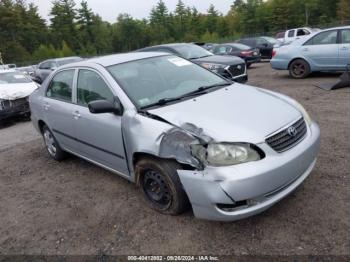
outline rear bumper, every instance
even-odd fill
[[[273,58],[270,62],[272,68],[278,70],[288,70],[289,61],[287,61],[284,59]]]
[[[187,171],[179,170],[178,173],[192,205],[195,216],[204,219],[223,221],[233,221],[248,217],[260,213],[264,211],[285,197],[298,187],[309,175],[315,165],[320,142],[320,133],[317,124],[313,123],[309,129],[307,137],[301,142],[290,150],[280,154],[276,153],[264,143],[258,146],[265,151],[266,157],[262,160],[245,164],[230,167],[218,168],[211,167],[207,168],[203,171]]]

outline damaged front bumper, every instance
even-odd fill
[[[259,144],[259,147],[265,151],[266,157],[259,161],[228,167],[207,167],[202,171],[198,171],[178,170],[179,176],[192,205],[193,210],[196,217],[204,219],[223,221],[232,221],[244,218],[260,213],[264,211],[285,197],[298,187],[310,174],[316,162],[316,158],[320,142],[320,132],[316,123],[312,123],[304,140],[293,148],[283,153],[276,153],[266,143]]]
[[[0,98],[0,120],[19,115],[28,114],[30,111],[28,99],[26,96],[26,98],[22,98],[15,100],[1,100]]]

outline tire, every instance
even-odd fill
[[[42,133],[46,149],[51,157],[55,160],[57,161],[61,161],[66,158],[66,152],[63,151],[59,145],[56,139],[50,129],[45,125],[44,125],[42,129]]]
[[[142,191],[144,197],[151,208],[161,213],[168,215],[177,215],[183,213],[189,206],[188,198],[184,190],[177,172],[177,170],[182,168],[177,162],[169,160],[161,160],[149,157],[145,157],[136,163],[135,170],[138,179],[138,183]]]
[[[290,64],[289,69],[289,73],[291,77],[298,79],[302,79],[307,77],[311,72],[310,66],[309,66],[308,62],[303,59],[296,59]]]

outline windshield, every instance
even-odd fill
[[[214,55],[205,49],[196,45],[193,45],[189,44],[187,45],[183,45],[173,46],[172,48],[176,50],[183,58],[190,59],[202,58],[203,57],[211,56]]]
[[[156,57],[110,66],[107,69],[118,82],[128,96],[138,108],[146,107],[163,99],[167,99],[176,98],[195,91],[200,87],[226,83],[227,81],[205,69],[184,59],[174,56],[163,56]]]
[[[0,84],[8,84],[25,83],[31,83],[32,81],[23,74],[19,72],[7,72],[5,73],[0,73]]]

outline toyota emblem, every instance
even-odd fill
[[[242,68],[240,64],[239,66],[238,64],[237,69],[241,70]]]
[[[292,126],[287,129],[287,133],[292,137],[295,137],[298,133],[297,129],[293,126]]]

